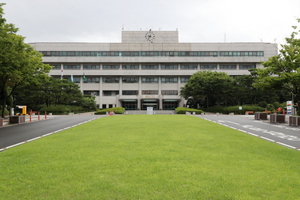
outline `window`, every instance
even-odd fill
[[[119,77],[103,77],[103,78],[102,82],[105,83],[119,83]]]
[[[153,70],[158,69],[158,65],[142,65],[142,69],[145,70]]]
[[[94,69],[100,69],[100,65],[83,65],[83,69],[91,70]]]
[[[237,69],[236,65],[222,65],[224,64],[220,65],[220,69],[223,70],[233,70]]]
[[[137,77],[123,77],[122,79],[122,83],[138,83],[139,82],[139,78]]]
[[[142,90],[142,95],[158,95],[158,90]]]
[[[181,69],[186,70],[197,70],[198,66],[197,68],[197,64],[184,64],[180,66]]]
[[[68,70],[80,70],[80,65],[65,65],[64,64],[63,69]]]
[[[84,83],[99,83],[100,82],[100,78],[98,77],[86,77],[86,81],[85,79]]]
[[[162,90],[161,93],[163,95],[178,95],[178,91],[176,90]]]
[[[241,64],[240,66],[239,64],[239,69],[244,70],[246,70],[256,68],[256,65],[254,64]]]
[[[52,66],[52,70],[61,70],[61,65],[59,64],[49,64]]]
[[[122,93],[122,95],[138,95],[138,90],[123,90]]]
[[[149,77],[144,77],[146,78],[142,78],[142,83],[158,83],[158,78],[152,77],[153,78]]]
[[[190,77],[181,77],[180,79],[181,83],[187,83],[187,82],[189,78]]]
[[[217,69],[217,65],[214,64],[210,65],[206,64],[208,65],[201,64],[200,67],[201,70],[216,70]]]
[[[103,96],[115,96],[119,95],[119,91],[103,91]]]
[[[119,65],[103,65],[103,70],[117,70],[121,67]]]
[[[99,96],[99,91],[94,90],[96,91],[92,91],[86,90],[88,91],[83,91],[83,94],[89,96]]]
[[[161,80],[162,83],[178,83],[178,78],[176,77],[162,77]]]
[[[73,77],[73,81],[71,75],[68,79],[70,82],[79,83],[80,83],[80,77]]]
[[[122,69],[125,70],[138,70],[139,69],[139,65],[122,65]]]
[[[169,70],[178,69],[178,65],[176,64],[162,64],[161,67],[162,70]]]

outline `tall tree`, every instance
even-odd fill
[[[278,55],[271,57],[265,62],[262,63],[264,67],[263,69],[257,69],[256,72],[258,76],[254,84],[254,86],[258,88],[271,89],[284,90],[289,92],[294,95],[295,99],[299,102],[300,98],[300,40],[299,36],[300,30],[297,26],[292,26],[293,31],[289,37],[285,38],[286,44],[281,45],[281,48]],[[298,109],[298,115],[300,115],[300,109]],[[298,23],[300,23],[300,19],[297,19]]]
[[[194,104],[200,104],[201,106],[208,107],[214,105],[223,104],[227,104],[232,101],[232,96],[233,78],[225,73],[219,72],[203,71],[199,71],[192,75],[191,77],[185,85],[185,86],[181,88],[180,95],[186,99]]]
[[[0,100],[2,104],[2,111],[1,116],[4,117],[4,109],[8,100],[14,92],[16,88],[22,84],[30,79],[32,79],[36,76],[44,74],[50,71],[51,66],[42,63],[42,54],[36,51],[29,45],[24,42],[24,37],[17,35],[18,29],[12,24],[8,24],[3,16],[4,14],[3,9],[4,3],[0,3]]]

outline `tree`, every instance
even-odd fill
[[[263,69],[257,69],[256,72],[258,76],[254,84],[255,88],[262,88],[271,90],[274,89],[279,90],[283,90],[287,91],[293,95],[297,101],[299,101],[300,93],[300,40],[299,35],[300,31],[296,26],[292,26],[293,31],[289,37],[285,38],[286,44],[281,45],[281,48],[278,55],[271,57],[265,62],[262,63],[264,67]],[[300,110],[298,110],[298,115],[300,115]],[[300,19],[297,19],[298,23],[300,22]]]
[[[26,105],[32,109],[37,110],[42,106],[59,105],[75,105],[82,106],[83,103],[85,105],[92,100],[86,100],[79,89],[79,87],[77,84],[64,79],[65,80],[56,79],[52,77],[46,76],[39,76],[32,82],[28,82],[28,84],[24,84],[17,89],[14,96],[17,104],[21,104]],[[91,108],[91,103],[87,106]]]
[[[8,100],[12,95],[17,87],[24,83],[30,79],[34,79],[36,76],[44,74],[50,71],[51,66],[42,63],[42,54],[36,51],[29,45],[23,42],[25,38],[17,34],[18,29],[12,24],[7,24],[5,18],[3,18],[3,14],[4,14],[2,6],[6,4],[0,2],[0,100],[3,108],[5,108]],[[4,117],[4,109],[2,109],[1,117]]]
[[[185,86],[181,88],[180,95],[184,98],[188,100],[188,103],[193,102],[195,108],[197,104],[202,106],[207,107],[218,104],[227,104],[232,101],[232,93],[231,93],[233,85],[233,78],[225,73],[219,72],[203,71],[199,71],[192,75],[191,77],[185,85]]]

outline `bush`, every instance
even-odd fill
[[[201,110],[189,108],[183,107],[178,107],[175,109],[177,115],[178,114],[186,114],[186,112],[192,112],[190,113],[195,112],[196,114],[200,114],[204,112]]]
[[[102,109],[95,112],[95,115],[103,115],[107,113],[108,111],[108,114],[111,110],[112,111],[116,114],[123,114],[125,110],[125,108],[121,107],[114,107],[116,108],[112,108]]]
[[[264,101],[260,101],[258,104],[258,106],[265,108],[266,108],[268,104],[266,104],[268,103]]]
[[[248,105],[244,105],[242,106],[226,106],[228,107],[217,106],[211,107],[207,109],[205,109],[206,112],[210,112],[219,113],[227,114],[231,113],[238,114],[243,114],[247,111],[249,111],[260,112],[265,110],[265,108],[258,106]],[[240,107],[242,107],[241,111],[240,108]]]
[[[79,113],[87,111],[82,107],[78,106],[61,105],[52,105],[50,106],[45,106],[43,107],[38,111],[43,112],[51,113],[57,115],[72,113]]]

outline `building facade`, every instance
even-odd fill
[[[266,61],[268,58],[277,54],[277,44],[271,43],[180,43],[178,40],[178,31],[150,31],[122,31],[122,39],[121,43],[82,43],[46,42],[30,43],[35,49],[44,55],[43,62],[52,65],[53,69],[50,71],[49,75],[56,78],[68,79],[78,84],[83,94],[95,96],[97,104],[99,108],[105,108],[122,106],[127,109],[145,109],[148,107],[167,110],[174,109],[179,106],[184,106],[186,101],[179,96],[180,89],[187,81],[189,77],[197,71],[206,70],[210,70],[218,72],[224,72],[232,76],[249,74],[249,69],[254,68],[262,68],[261,61]]]

